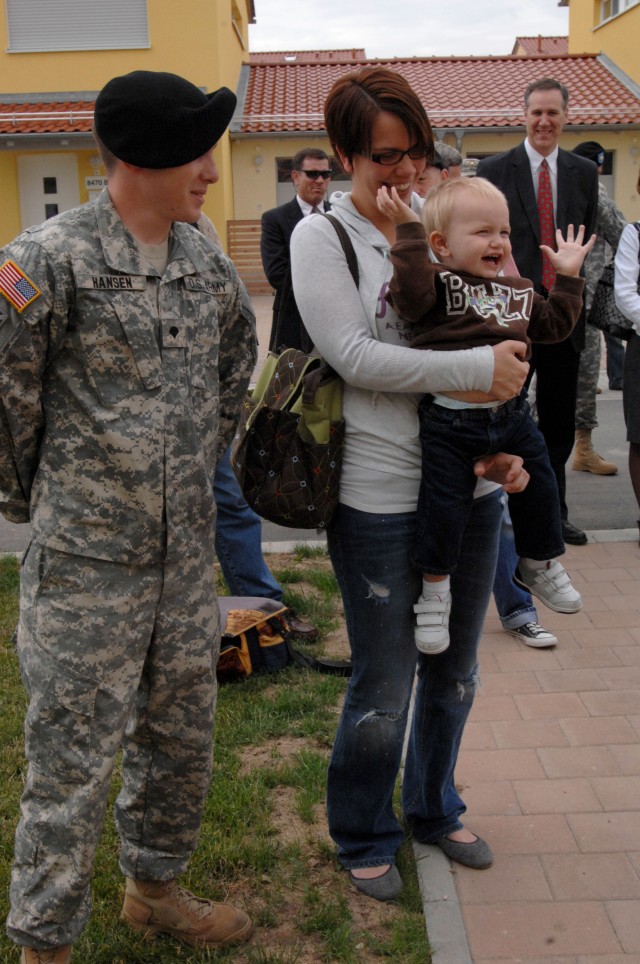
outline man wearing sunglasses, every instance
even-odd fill
[[[328,155],[319,148],[303,148],[292,159],[292,179],[297,195],[290,201],[266,212],[262,215],[261,255],[266,277],[275,291],[272,328],[268,350],[278,351],[284,348],[296,348],[305,352],[311,350],[312,344],[302,322],[295,300],[291,284],[289,247],[291,236],[296,225],[304,217],[314,213],[329,210],[330,206],[324,199],[332,173]]]

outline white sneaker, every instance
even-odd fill
[[[505,628],[506,632],[519,639],[527,645],[533,648],[551,648],[556,646],[558,642],[557,637],[549,631],[545,629],[537,622],[529,622],[514,628]]]
[[[544,569],[533,569],[527,566],[521,557],[514,577],[515,581],[543,602],[548,608],[560,613],[575,613],[582,609],[582,600],[580,594],[572,585],[569,577],[563,566],[556,560],[549,561]]]
[[[415,643],[419,651],[428,655],[436,655],[446,650],[449,645],[449,618],[451,606],[451,592],[445,592],[440,595],[436,595],[426,600],[421,596],[413,608],[416,615],[416,625],[414,633]]]

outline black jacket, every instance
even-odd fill
[[[284,347],[290,347],[305,351],[311,351],[312,344],[301,319],[292,290],[290,270],[290,239],[296,224],[304,217],[297,198],[263,213],[261,225],[261,254],[263,265],[268,281],[275,290],[273,309],[273,320],[269,346],[269,350],[278,350]],[[324,211],[331,209],[329,203],[324,201]]]

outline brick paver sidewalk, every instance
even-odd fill
[[[489,841],[496,855],[493,868],[480,872],[457,866],[444,874],[433,847],[419,849],[428,930],[434,946],[434,962],[521,962],[527,964],[628,964],[640,962],[640,550],[636,540],[569,547],[563,561],[585,602],[579,615],[558,615],[538,605],[539,621],[558,636],[559,645],[553,650],[532,650],[502,631],[493,605],[489,613],[481,646],[482,686],[466,729],[456,774],[468,807],[468,826]],[[456,910],[461,919],[463,941],[455,931]]]

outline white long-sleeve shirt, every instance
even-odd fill
[[[628,224],[621,235],[615,258],[615,271],[614,292],[616,305],[620,310],[632,323],[635,333],[640,335],[640,295],[638,291],[638,285],[640,270],[639,254],[640,246],[640,234],[635,224]]]

